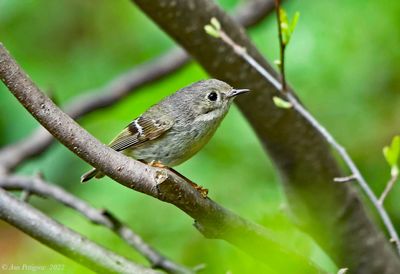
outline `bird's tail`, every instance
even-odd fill
[[[94,167],[93,169],[87,172],[81,176],[81,183],[82,183],[86,182],[94,177],[97,178],[101,178],[105,175],[96,169]]]

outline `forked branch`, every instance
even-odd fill
[[[219,34],[214,37],[219,38],[233,49],[235,53],[241,57],[260,74],[284,96],[297,112],[303,116],[325,139],[338,153],[346,164],[352,174],[351,176],[356,180],[361,188],[365,193],[376,209],[391,238],[390,240],[395,243],[398,252],[400,255],[400,242],[399,237],[389,216],[384,208],[368,184],[344,147],[336,141],[336,140],[323,125],[319,123],[309,111],[305,109],[301,103],[297,99],[290,91],[285,92],[285,90],[280,82],[250,55],[248,53],[246,49],[236,43],[221,29],[216,28],[213,30]],[[281,56],[282,58],[284,55],[284,51],[283,51]],[[281,58],[281,62],[285,61]]]
[[[66,256],[100,273],[121,273],[156,274],[156,271],[136,264],[121,256],[116,254],[97,244],[91,241],[85,237],[53,220],[38,210],[19,200],[0,188],[0,219],[7,222],[46,245]]]
[[[175,48],[161,56],[131,69],[117,76],[104,86],[96,89],[82,91],[80,95],[75,98],[64,107],[65,112],[74,119],[78,119],[94,111],[111,106],[120,101],[140,88],[145,86],[171,74],[181,68],[190,61],[190,57],[185,51],[180,48]],[[8,172],[11,171],[26,160],[39,155],[43,152],[50,146],[54,139],[46,130],[40,127],[24,139],[15,143],[5,147],[0,150],[0,171]],[[274,5],[272,0],[267,1],[263,0],[253,0],[241,6],[237,9],[235,17],[239,23],[246,27],[251,27],[257,24],[274,10]]]
[[[279,262],[275,267],[280,267],[300,270],[309,273],[320,273],[321,271],[301,255],[277,241],[278,237],[275,233],[232,213],[209,199],[204,199],[187,181],[168,170],[151,167],[115,151],[99,142],[56,106],[32,81],[9,54],[4,46],[0,44],[0,77],[10,91],[31,114],[37,120],[55,137],[70,150],[82,159],[119,183],[127,187],[154,197],[161,200],[175,205],[193,218],[196,222],[196,226],[206,237],[223,239],[242,249],[254,257],[260,259],[268,265]]]
[[[0,188],[11,190],[26,191],[25,193],[34,194],[46,198],[50,198],[78,212],[83,216],[94,224],[101,225],[111,230],[148,260],[153,268],[165,270],[167,273],[180,274],[187,274],[194,273],[194,271],[170,260],[158,252],[148,244],[138,235],[122,222],[116,218],[113,214],[106,210],[97,209],[86,202],[68,192],[59,186],[45,182],[41,177],[30,177],[14,175],[0,177]]]

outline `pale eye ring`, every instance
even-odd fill
[[[213,91],[214,92],[210,92],[207,96],[207,98],[211,101],[216,101],[218,99],[218,95],[217,93]]]

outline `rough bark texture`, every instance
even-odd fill
[[[286,193],[297,224],[311,234],[335,261],[339,267],[348,267],[351,273],[400,273],[400,261],[388,241],[371,220],[361,202],[359,197],[350,184],[337,184],[332,181],[334,177],[342,176],[337,163],[331,154],[329,147],[323,138],[298,114],[292,110],[283,110],[274,106],[272,98],[278,92],[229,48],[219,40],[209,36],[203,31],[203,26],[209,23],[211,17],[216,17],[221,23],[224,30],[238,43],[244,46],[253,57],[271,71],[271,67],[251,43],[241,27],[210,0],[163,0],[157,1],[133,0],[139,7],[167,33],[189,52],[210,75],[225,81],[238,88],[249,88],[253,91],[251,95],[240,98],[236,101],[240,109],[249,122],[280,172]]]
[[[103,87],[92,90],[81,92],[82,94],[67,104],[64,108],[67,114],[76,120],[85,115],[99,109],[111,106],[135,91],[139,88],[165,77],[178,70],[190,61],[190,56],[180,48],[175,48],[166,53],[162,56],[140,65],[118,76]],[[7,172],[11,171],[26,160],[39,155],[45,151],[51,144],[54,139],[44,128],[40,127],[30,135],[24,139],[0,149],[0,168]],[[236,12],[235,19],[241,24],[246,27],[250,27],[255,25],[268,15],[273,9],[274,5],[273,1],[255,0],[240,7]]]
[[[153,269],[160,269],[171,274],[194,274],[194,271],[167,258],[147,243],[136,233],[107,210],[95,208],[85,201],[77,197],[55,184],[50,183],[46,183],[43,179],[38,176],[34,177],[30,177],[15,175],[0,176],[0,188],[8,190],[16,190],[25,191],[30,194],[34,194],[46,198],[51,198],[78,212],[88,220],[95,224],[103,226],[111,230],[150,262]],[[8,205],[8,210],[13,210],[12,205]]]
[[[119,183],[127,187],[152,196],[163,201],[173,204],[193,218],[196,222],[196,227],[205,237],[223,239],[240,248],[252,256],[264,262],[281,273],[322,273],[318,268],[310,263],[306,258],[289,248],[285,244],[278,241],[279,237],[274,232],[234,214],[211,200],[200,195],[189,183],[186,179],[167,169],[151,167],[124,155],[102,144],[57,107],[32,81],[9,54],[0,42],[0,78],[10,91],[31,114],[38,121],[56,138],[70,150],[78,156]]]
[[[123,273],[128,274],[132,273],[143,274],[157,274],[157,271],[136,264],[123,257],[118,255],[91,241],[85,237],[66,227],[53,220],[41,212],[25,203],[20,201],[2,189],[0,189],[0,218],[18,228],[39,241],[64,255],[73,259],[79,263],[99,273]]]
[[[158,58],[149,63],[145,63],[134,68],[120,75],[107,84],[103,87],[97,89],[81,92],[84,94],[77,97],[64,107],[67,114],[74,119],[78,119],[87,114],[99,109],[111,106],[135,91],[140,87],[153,82],[179,69],[190,60],[187,54],[181,49],[177,48]],[[54,140],[53,136],[43,127],[39,127],[30,135],[23,139],[0,150],[0,169],[4,169],[4,171],[11,171],[24,161],[41,154],[48,148]]]

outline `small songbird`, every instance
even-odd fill
[[[197,82],[181,89],[151,107],[127,126],[109,145],[113,149],[150,165],[161,167],[172,167],[178,165],[187,160],[199,151],[210,139],[227,113],[234,98],[238,95],[250,91],[246,89],[234,89],[226,83],[215,79],[210,79]],[[81,176],[81,182],[87,181],[94,177],[99,178],[105,176],[99,171],[93,169]]]

